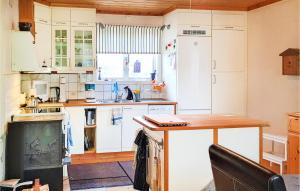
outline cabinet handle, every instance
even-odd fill
[[[213,84],[216,84],[216,75],[214,73],[213,78]]]
[[[46,20],[40,19],[39,20],[39,21],[44,23],[48,23]]]
[[[223,28],[228,29],[233,29],[235,27],[231,26],[226,26]]]
[[[213,70],[216,70],[216,60],[213,60]]]
[[[130,110],[134,108],[132,108],[126,107],[122,108],[125,110]]]
[[[87,23],[78,23],[78,25],[87,26],[89,24]]]

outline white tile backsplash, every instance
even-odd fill
[[[65,91],[66,99],[85,99],[85,83],[94,82],[94,74],[21,74],[21,91],[26,93],[26,84],[30,84],[32,80],[44,80],[48,81],[50,86],[60,86],[59,78],[63,76],[66,80],[64,91]],[[125,81],[119,81],[119,91],[120,93],[124,92],[124,87],[128,85],[131,90],[137,89],[141,89],[141,98],[147,99],[152,98],[164,98],[164,94],[151,91],[152,86],[150,81],[143,82]],[[106,99],[114,99],[114,96],[112,92],[112,86],[115,81],[96,81],[95,94],[96,98],[101,100]],[[122,97],[125,98],[125,95]]]
[[[78,81],[78,75],[76,74],[69,74],[69,77],[68,82],[71,83],[72,82],[73,83],[77,83]]]
[[[68,89],[71,93],[71,91],[74,92],[76,91],[77,93],[78,89],[77,86],[78,88],[78,83],[69,83],[69,88]]]

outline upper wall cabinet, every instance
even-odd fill
[[[212,21],[213,29],[245,29],[247,25],[247,14],[246,12],[234,11],[212,11]]]
[[[177,14],[177,24],[180,25],[191,25],[200,26],[198,25],[205,26],[210,26],[211,24],[211,11],[204,11],[194,10],[190,11],[184,10],[179,10]]]
[[[48,6],[37,3],[34,3],[34,14],[35,22],[36,22],[47,24],[51,24],[51,8]]]
[[[95,9],[81,8],[71,8],[71,24],[72,28],[74,25],[75,27],[78,26],[82,27],[89,26],[95,26],[96,24],[96,11]]]
[[[37,59],[39,66],[39,70],[34,72],[41,72],[46,69],[51,67],[51,61],[52,57],[51,52],[51,8],[47,6],[38,3],[34,3],[35,19],[35,43],[36,49]]]
[[[52,25],[55,26],[70,26],[71,16],[71,10],[70,8],[58,7],[53,7],[51,8],[52,14]]]
[[[69,70],[70,62],[71,58],[70,57],[70,50],[71,50],[70,46],[71,32],[70,33],[71,10],[70,8],[58,7],[52,7],[52,61],[52,68],[55,69],[62,71]]]

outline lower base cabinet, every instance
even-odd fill
[[[74,144],[70,149],[71,154],[84,154],[84,134],[85,116],[85,112],[84,107],[66,107],[65,110],[67,114],[68,119],[69,117],[70,124],[72,127],[72,134],[73,144]]]
[[[96,148],[96,153],[115,152],[119,152],[121,151],[121,147],[122,119],[118,117],[122,117],[122,107],[120,106],[105,106],[101,107],[97,107],[97,118],[96,141],[97,139]]]
[[[299,114],[297,115],[291,114],[289,117],[288,137],[288,152],[287,169],[287,173],[290,174],[299,174],[300,172],[300,119]]]
[[[142,126],[137,123],[134,120],[133,122],[133,117],[138,116],[142,116],[148,113],[148,106],[146,105],[138,105],[134,106],[124,106],[123,109],[122,129],[122,135],[121,139],[122,143],[122,151],[133,151],[133,148],[134,140],[137,134],[137,130],[142,128]]]

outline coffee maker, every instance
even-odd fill
[[[88,103],[92,103],[96,102],[95,93],[95,84],[93,83],[86,83],[85,86],[86,102]]]

